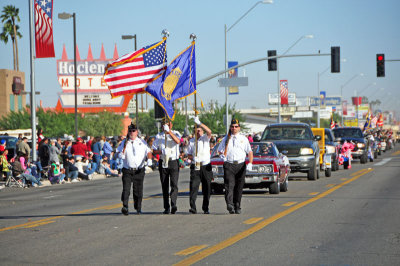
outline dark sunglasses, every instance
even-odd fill
[[[136,129],[129,129],[129,132],[136,132],[138,130]]]
[[[239,125],[233,126],[232,124],[231,128],[239,128],[240,126]]]

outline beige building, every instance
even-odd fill
[[[0,69],[0,118],[7,114],[11,111],[18,111],[23,109],[26,105],[26,95],[30,94],[24,94],[26,85],[25,82],[25,73],[23,72],[5,69]]]

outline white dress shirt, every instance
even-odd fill
[[[228,145],[226,157],[224,160],[231,163],[241,163],[245,161],[246,157],[246,155],[252,151],[250,144],[246,136],[239,134],[235,134],[237,135],[231,135]],[[218,153],[224,154],[226,141],[228,136],[227,134],[221,142],[218,148]]]
[[[163,132],[158,134],[157,135],[152,147],[155,150],[161,150],[162,154],[161,159],[163,159],[163,161],[170,160],[175,160],[179,159],[180,152],[179,151],[179,144],[176,143],[168,133],[167,136],[167,140],[165,144],[165,133]],[[180,133],[177,131],[172,131],[179,140],[181,137]]]
[[[150,152],[150,149],[145,141],[137,137],[135,140],[126,140],[128,141],[125,148],[125,150],[123,153],[124,145],[126,139],[121,142],[116,151],[118,152],[123,160],[123,167],[128,169],[131,168],[142,168],[145,166],[145,162],[147,157],[147,153]]]
[[[197,153],[197,157],[198,161],[195,163],[200,163],[203,165],[209,164],[210,162],[210,138],[205,134],[204,134],[196,141],[198,142],[197,149],[198,149]],[[189,146],[187,152],[189,154],[193,156],[194,159],[195,155],[195,140],[194,138],[189,141]]]

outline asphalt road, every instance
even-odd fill
[[[143,215],[135,214],[131,203],[130,216],[120,215],[122,183],[119,178],[113,178],[39,188],[19,189],[4,189],[0,191],[0,265],[128,265],[170,265],[174,264],[227,265],[400,265],[400,150],[398,145],[395,150],[388,151],[372,163],[362,165],[355,161],[352,169],[333,172],[330,178],[322,177],[316,181],[306,181],[306,174],[293,174],[289,184],[289,191],[278,195],[269,195],[266,190],[245,190],[242,201],[242,215],[229,215],[222,195],[212,195],[209,215],[188,213],[189,205],[188,193],[189,172],[186,168],[180,174],[178,209],[177,214],[164,215],[158,172],[145,175]],[[197,201],[197,209],[201,210],[201,194]]]

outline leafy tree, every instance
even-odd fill
[[[3,8],[2,15],[0,16],[1,20],[4,24],[3,27],[3,31],[0,35],[0,40],[7,44],[9,37],[11,38],[13,46],[14,71],[15,70],[19,71],[18,46],[18,37],[21,38],[23,37],[19,31],[19,27],[16,23],[16,21],[20,22],[19,13],[19,9],[12,5],[8,5]]]

